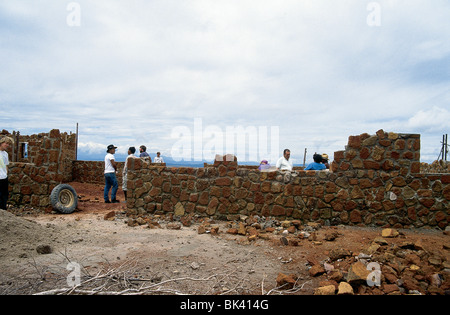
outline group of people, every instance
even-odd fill
[[[105,178],[104,199],[105,203],[118,203],[121,201],[117,200],[118,182],[116,177],[117,165],[114,155],[116,151],[117,147],[111,144],[107,148],[107,153],[105,157],[105,167],[104,172]],[[123,182],[122,187],[126,201],[127,197],[127,173],[128,171],[127,166],[129,157],[135,157],[136,149],[135,147],[129,147],[127,156],[123,170]],[[152,162],[150,155],[146,152],[147,148],[143,144],[139,148],[140,153],[139,157]],[[164,160],[159,151],[153,162],[156,163],[164,163]],[[109,199],[109,193],[111,190],[111,199]]]
[[[321,155],[317,153],[313,155],[313,162],[309,164],[305,167],[305,170],[322,170],[329,169],[328,155],[324,153]],[[282,170],[293,171],[293,164],[291,159],[290,161],[290,150],[286,148],[283,152],[283,156],[279,158],[276,164],[276,170]],[[262,160],[258,168],[261,171],[270,169],[271,167],[267,160]]]
[[[117,203],[121,201],[117,200],[118,182],[116,177],[117,165],[114,155],[116,152],[117,147],[111,144],[107,148],[107,153],[104,160],[104,174],[105,178],[104,197],[105,203]],[[0,209],[6,210],[6,205],[9,193],[8,190],[8,176],[7,167],[9,163],[7,150],[14,144],[14,140],[9,137],[5,136],[0,138]],[[323,170],[329,168],[328,157],[325,153],[321,155],[316,153],[313,157],[314,162],[310,163],[304,170]],[[276,164],[276,169],[292,171],[293,167],[289,149],[284,149],[282,158],[281,156]],[[129,158],[135,156],[136,151],[136,147],[129,147],[128,154],[123,171],[123,183],[122,187],[125,195],[125,199],[127,199],[127,163]],[[139,157],[152,162],[150,155],[146,152],[147,148],[143,145],[139,147]],[[267,160],[262,160],[258,168],[260,170],[267,170],[271,167]],[[159,151],[154,159],[153,163],[165,163]],[[111,199],[108,197],[111,190]]]
[[[139,149],[140,153],[139,157],[149,161],[152,162],[152,160],[150,156],[146,151],[147,149],[145,145],[141,145]],[[155,158],[154,163],[164,163],[164,160],[162,156],[161,158],[161,153],[159,152],[157,152],[157,156]],[[136,151],[135,147],[130,147],[128,151],[128,155],[134,155]]]
[[[117,163],[115,162],[114,155],[117,148],[112,144],[107,147],[107,153],[105,157],[105,180],[104,197],[105,203],[116,203],[120,202],[116,198],[118,187],[118,182],[115,175],[117,168]],[[321,155],[316,153],[313,157],[314,162],[310,163],[304,170],[322,170],[329,169],[328,159],[328,155],[324,154]],[[292,171],[293,169],[293,164],[291,159],[290,161],[290,150],[286,148],[283,152],[283,156],[279,158],[276,164],[276,169]],[[127,198],[127,164],[129,158],[135,156],[136,148],[130,146],[123,170],[123,183],[122,187],[125,197],[125,201]],[[152,162],[150,155],[146,151],[146,147],[143,145],[139,147],[140,153],[139,157],[148,160]],[[272,168],[271,167],[267,160],[262,160],[258,168],[261,171]],[[159,152],[157,152],[157,156],[155,158],[154,163],[165,163]],[[111,201],[109,198],[109,192],[111,189]]]
[[[305,170],[320,170],[329,169],[328,155],[324,153],[324,154],[321,155],[316,153],[313,156],[313,161],[315,162],[310,163],[306,168],[305,166]]]

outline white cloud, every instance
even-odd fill
[[[92,142],[87,142],[85,143],[82,142],[78,143],[78,148],[79,150],[89,154],[96,154],[100,152],[106,152],[106,146],[108,146],[103,144]]]
[[[441,117],[448,117],[450,49],[448,43],[450,28],[448,13],[450,6],[446,0],[436,0],[433,5],[421,0],[395,1],[381,0],[381,27],[369,27],[366,22],[368,2],[356,0],[327,1],[181,0],[79,1],[81,12],[81,27],[68,27],[66,4],[48,0],[32,1],[3,0],[0,6],[0,35],[2,39],[0,84],[1,124],[3,128],[34,132],[56,128],[73,130],[76,122],[80,122],[80,138],[88,150],[90,142],[106,145],[112,142],[122,146],[145,144],[149,147],[169,152],[175,140],[170,138],[171,131],[177,126],[192,127],[195,118],[202,118],[205,125],[214,125],[223,130],[228,126],[280,126],[280,146],[292,148],[293,157],[302,160],[303,150],[331,153],[343,149],[349,135],[375,132],[379,129],[398,132],[425,132],[423,139],[431,139],[449,127]],[[422,157],[433,150],[434,144],[422,141]]]
[[[450,111],[444,108],[433,106],[432,108],[418,111],[417,113],[408,120],[408,127],[413,130],[417,130],[427,132],[439,132],[446,133],[450,128]]]

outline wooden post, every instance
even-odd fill
[[[75,161],[79,160],[77,159],[78,153],[78,122],[76,125],[76,148],[75,157]]]
[[[447,162],[448,148],[448,134],[447,134],[443,135],[443,137],[441,150],[440,152],[437,160],[439,161],[440,159],[446,162]],[[442,154],[442,159],[441,157]]]
[[[304,155],[303,166],[304,168],[306,164],[306,160],[307,148],[305,148]]]
[[[448,134],[446,134],[444,140],[444,148],[443,146],[444,151],[442,152],[444,152],[443,157],[444,161],[447,162],[448,148]]]
[[[14,145],[12,146],[12,150],[11,155],[12,153],[11,160],[11,161],[16,162],[20,161],[19,160],[19,148],[20,132],[18,131],[13,131],[12,137],[14,141]]]

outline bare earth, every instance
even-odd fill
[[[105,292],[109,293],[144,292],[143,287],[147,288],[146,294],[248,294],[252,295],[271,294],[313,294],[323,280],[327,280],[327,275],[312,276],[309,271],[313,261],[322,262],[328,258],[330,251],[335,248],[343,248],[351,251],[355,256],[368,247],[376,237],[381,236],[381,228],[346,227],[321,227],[315,233],[315,242],[310,238],[298,239],[298,246],[284,245],[280,242],[281,235],[273,232],[252,240],[245,236],[226,233],[230,222],[209,222],[220,227],[217,236],[210,233],[198,234],[198,227],[202,223],[199,219],[190,226],[183,226],[179,229],[166,228],[169,221],[164,217],[155,217],[154,221],[159,221],[160,227],[151,229],[148,225],[128,226],[124,203],[116,204],[104,204],[102,200],[103,187],[99,185],[71,183],[81,198],[77,211],[71,214],[45,214],[23,209],[12,209],[0,212],[0,294],[33,294],[41,292],[58,293],[68,293],[73,268],[70,262],[80,265],[80,280],[79,293]],[[391,244],[399,244],[406,241],[416,242],[420,240],[427,251],[439,252],[445,261],[449,261],[449,236],[438,230],[401,230],[401,236],[387,240]],[[280,273],[297,275],[297,282],[290,292],[277,287],[277,277]],[[329,242],[324,237],[332,231],[337,237]],[[110,220],[104,220],[105,215],[115,210],[115,216]],[[123,201],[123,195],[119,194],[119,199]]]

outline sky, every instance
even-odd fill
[[[374,134],[381,129],[388,132],[421,134],[421,161],[431,162],[439,156],[442,138],[450,128],[450,2],[446,0],[385,0],[375,1],[353,0],[99,0],[94,1],[30,0],[1,0],[0,8],[0,129],[30,134],[59,129],[63,132],[75,132],[79,123],[79,155],[86,157],[105,154],[106,146],[112,143],[118,147],[118,154],[125,154],[129,146],[146,145],[150,153],[160,151],[163,156],[187,160],[208,159],[216,153],[228,153],[234,149],[239,161],[268,159],[272,164],[289,147],[294,164],[302,164],[307,149],[306,162],[311,162],[313,152],[329,154],[344,149],[350,135]]]

